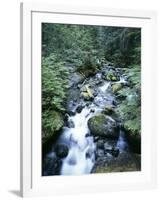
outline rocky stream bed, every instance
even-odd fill
[[[115,111],[118,105],[120,100],[118,95],[118,91],[125,87],[127,87],[129,83],[124,75],[124,69],[118,67],[114,67],[110,64],[106,63],[99,72],[94,75],[87,78],[75,71],[73,66],[68,66],[70,69],[70,86],[67,98],[67,111],[64,117],[64,124],[59,133],[59,137],[48,144],[49,145],[48,149],[43,156],[43,168],[42,173],[44,176],[55,175],[78,175],[94,173],[121,172],[132,171],[137,171],[141,170],[141,154],[132,147],[138,142],[137,138],[131,139],[129,135],[124,128],[121,120]],[[138,144],[140,146],[140,139]]]

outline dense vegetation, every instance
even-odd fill
[[[68,86],[68,81],[67,76],[68,78],[68,72],[63,63],[59,61],[58,60],[55,54],[50,54],[49,56],[42,59],[42,118],[43,138],[44,140],[60,129],[63,125],[64,124],[61,116],[64,111],[65,111],[65,107],[64,103],[66,98],[66,94],[65,93]]]
[[[114,27],[92,26],[65,25],[45,23],[42,26],[42,126],[44,142],[50,136],[51,136],[61,129],[63,125],[63,120],[62,115],[64,114],[66,107],[65,108],[66,93],[68,86],[68,81],[69,73],[65,63],[69,63],[73,64],[78,72],[82,73],[87,77],[99,71],[105,62],[111,62],[115,66],[123,69],[130,84],[120,90],[117,95],[120,100],[120,103],[117,109],[117,112],[124,124],[125,128],[133,134],[140,134],[141,125],[141,95],[140,74],[141,70],[140,66],[141,62],[140,58],[141,40],[141,30],[136,28]]]

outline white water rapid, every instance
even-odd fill
[[[93,166],[95,161],[95,155],[94,153],[95,149],[95,145],[93,139],[94,138],[86,135],[89,134],[89,131],[87,123],[89,118],[93,116],[94,114],[95,113],[91,112],[91,107],[93,106],[87,107],[87,106],[80,112],[82,113],[76,113],[76,115],[74,116],[69,117],[69,120],[72,120],[74,124],[74,128],[66,128],[62,135],[62,137],[66,137],[69,143],[70,143],[70,147],[69,152],[67,157],[63,159],[63,162],[61,170],[61,175],[73,175],[89,174],[92,169]]]

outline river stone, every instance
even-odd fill
[[[81,97],[83,97],[83,99],[89,101],[89,100],[93,100],[94,97],[89,95],[89,93],[87,92],[81,92]]]
[[[111,115],[114,111],[113,105],[108,104],[108,105],[105,106],[103,112],[108,115]]]
[[[110,141],[106,141],[104,144],[104,147],[105,151],[111,149],[115,147],[117,142],[116,140],[108,140]]]
[[[55,152],[57,156],[57,157],[61,158],[65,158],[68,154],[69,149],[67,148],[69,147],[64,144],[57,144],[55,148]]]
[[[95,111],[94,107],[93,109],[92,107],[90,110],[91,113],[94,113]]]
[[[86,153],[86,158],[91,158],[94,152],[93,149],[89,148]]]
[[[108,154],[106,155],[110,154],[114,157],[118,157],[118,156],[120,152],[118,148],[113,148],[111,149],[107,149],[105,152]]]
[[[109,138],[118,138],[119,134],[117,125],[116,121],[109,117],[103,114],[99,114],[95,116],[90,118],[88,121],[88,126],[91,132],[94,136],[97,136]]]
[[[105,140],[101,139],[97,141],[96,145],[98,149],[104,149],[104,141]]]
[[[99,157],[105,156],[104,155],[104,150],[100,149],[97,149],[96,154],[97,159]]]
[[[55,156],[48,156],[48,155],[44,158],[43,163],[43,176],[59,175],[60,174],[60,170],[62,163],[62,161]]]
[[[121,172],[136,171],[140,171],[141,169],[141,159],[140,155],[136,154],[126,153],[120,153],[118,157],[111,157],[110,160],[108,156],[100,156],[98,157],[92,170],[92,173],[100,173],[117,172]]]
[[[113,93],[117,93],[118,91],[122,89],[122,84],[120,83],[116,83],[112,85],[112,89]]]
[[[80,91],[82,92],[86,92],[87,90],[85,86],[84,86],[82,87],[81,87]]]
[[[79,73],[77,72],[72,73],[72,76],[70,78],[69,83],[70,87],[76,86],[84,81],[84,77]]]
[[[84,106],[82,105],[78,105],[76,109],[77,114],[78,113],[82,113],[81,112]]]
[[[72,121],[74,120],[69,119],[67,123],[67,127],[70,128],[74,128],[75,126],[74,122]]]

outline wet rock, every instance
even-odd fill
[[[99,136],[94,136],[94,142],[97,142],[99,140]]]
[[[99,157],[105,156],[104,155],[104,150],[100,149],[97,149],[96,154],[96,158]]]
[[[115,157],[119,157],[118,156],[120,152],[118,148],[114,148],[114,147],[111,149],[106,149],[106,151],[105,152],[110,154]]]
[[[108,115],[111,115],[114,111],[114,106],[109,104],[107,105],[106,105],[103,112]]]
[[[121,172],[136,171],[140,171],[141,169],[141,157],[139,155],[135,154],[126,153],[122,153],[117,157],[111,157],[109,160],[109,157],[105,156],[99,156],[99,157],[96,161],[92,171],[92,173],[100,173],[117,172]]]
[[[93,100],[94,98],[93,94],[92,96],[88,94],[90,93],[86,92],[81,92],[81,97],[83,97],[83,99],[88,101],[89,100]]]
[[[93,93],[93,95],[95,98],[98,94],[99,93],[95,90]]]
[[[104,140],[101,140],[101,139],[97,141],[96,145],[98,149],[104,149]]]
[[[76,86],[84,81],[85,77],[84,77],[79,73],[76,72],[72,73],[72,76],[70,78],[69,84],[71,88],[72,87]]]
[[[70,116],[74,116],[76,114],[75,110],[69,110],[68,113]]]
[[[79,89],[75,88],[72,88],[68,90],[67,102],[66,106],[67,104],[67,111],[70,112],[70,111],[73,112],[75,110],[76,104],[77,106],[80,101],[80,93]]]
[[[67,127],[70,128],[74,128],[75,126],[74,122],[72,121],[74,120],[69,119],[67,122]]]
[[[86,158],[91,158],[94,152],[93,149],[89,148],[86,153]]]
[[[82,87],[81,87],[80,91],[83,92],[87,92],[86,87],[84,86]]]
[[[82,113],[81,112],[84,107],[83,105],[78,105],[76,109],[77,114],[78,113]]]
[[[88,126],[91,132],[94,136],[97,136],[109,138],[118,138],[119,132],[118,134],[118,129],[116,121],[109,117],[104,115],[105,114],[99,114],[93,117],[88,120]]]
[[[69,148],[68,150],[68,146],[64,144],[57,144],[55,148],[55,152],[57,157],[61,158],[65,158],[68,154]]]
[[[117,93],[118,91],[122,89],[122,84],[120,83],[116,83],[112,85],[112,89],[113,93]]]
[[[95,112],[95,109],[93,108],[91,108],[90,112],[93,113]]]
[[[111,149],[113,149],[116,145],[117,141],[115,140],[109,140],[104,143],[104,147],[105,151]]]
[[[105,80],[110,81],[119,81],[119,77],[114,67],[113,69],[111,66],[111,68],[103,72],[104,76],[103,76]]]
[[[90,133],[86,133],[85,136],[86,137],[91,137],[91,134]]]
[[[56,156],[53,152],[53,156],[49,155],[46,156],[43,161],[43,176],[59,175],[60,174],[60,170],[62,163],[62,161],[56,157]]]

